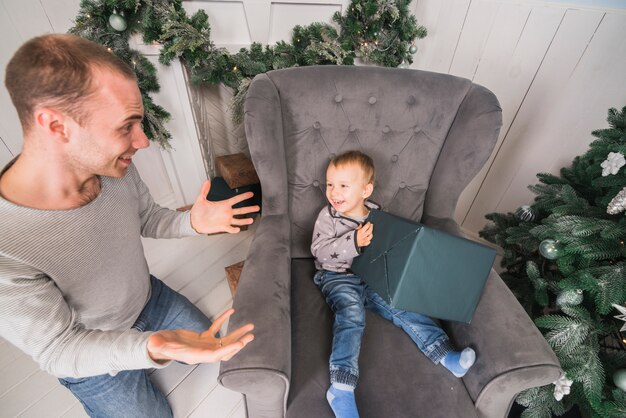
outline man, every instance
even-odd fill
[[[156,206],[132,163],[132,155],[150,144],[142,129],[143,104],[134,73],[120,60],[99,45],[72,35],[49,34],[29,40],[16,52],[7,66],[5,82],[23,127],[23,148],[21,154],[0,173],[0,335],[33,357],[43,369],[56,376],[77,397],[92,417],[161,417],[173,415],[163,395],[151,383],[145,369],[165,367],[172,360],[193,364],[228,360],[253,339],[251,323],[220,339],[215,335],[233,311],[229,310],[212,323],[189,301],[149,274],[140,237],[169,238],[220,232],[238,233],[238,226],[252,224],[252,219],[235,217],[260,210],[257,206],[235,209],[231,206],[253,196],[249,192],[219,203],[206,201],[211,182],[206,181],[190,212],[177,212]]]

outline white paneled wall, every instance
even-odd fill
[[[526,186],[536,183],[536,172],[558,172],[560,168],[570,164],[574,156],[583,153],[593,139],[590,131],[606,127],[607,108],[626,106],[626,9],[603,9],[588,2],[578,2],[578,6],[562,2],[474,0],[419,0],[415,12],[419,22],[428,28],[429,36],[421,41],[413,68],[444,72],[468,78],[492,90],[499,98],[503,111],[503,125],[496,149],[485,167],[463,193],[455,216],[469,234],[476,235],[485,223],[484,215],[490,212],[514,211],[518,206],[532,201],[533,196]]]

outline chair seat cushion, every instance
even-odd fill
[[[361,418],[388,417],[400,418],[407,417],[478,417],[473,403],[461,379],[457,379],[441,365],[435,365],[423,355],[406,334],[389,322],[370,312],[366,313],[366,326],[359,361],[360,375],[356,393],[357,403]],[[292,264],[291,310],[292,314],[292,376],[287,408],[287,418],[332,418],[333,414],[326,400],[325,394],[329,384],[328,361],[331,349],[333,315],[312,279],[315,271],[312,259],[293,259]]]

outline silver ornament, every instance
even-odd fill
[[[528,205],[524,205],[522,206],[516,210],[515,215],[520,221],[526,222],[530,222],[534,220],[536,216],[535,211]]]
[[[123,12],[120,14],[118,14],[115,9],[109,18],[109,23],[113,29],[119,32],[123,32],[127,27],[127,23],[124,17],[123,16]]]
[[[551,239],[545,239],[540,243],[539,247],[539,251],[543,257],[547,259],[554,260],[560,256],[561,248],[560,244],[556,241]]]
[[[574,290],[570,289],[562,292],[557,296],[556,303],[559,306],[572,306],[579,305],[583,300],[583,293],[582,289],[578,289]]]
[[[623,391],[626,392],[626,369],[618,369],[613,375],[613,381],[616,386]]]
[[[617,214],[625,210],[626,210],[626,187],[624,187],[610,202],[607,207],[607,213],[613,215]]]
[[[411,45],[409,49],[409,51],[411,54],[415,54],[416,53],[418,48],[417,47],[416,45]]]
[[[398,68],[403,68],[405,69],[409,67],[408,63],[407,63],[403,60],[399,66],[398,64]]]

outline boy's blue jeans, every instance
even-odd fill
[[[114,377],[108,374],[84,378],[66,378],[58,380],[77,397],[90,417],[106,418],[117,417],[140,418],[140,417],[151,418],[172,417],[172,411],[164,395],[152,383],[146,370],[119,371]],[[199,309],[183,296],[171,289],[155,277],[151,276],[151,296],[132,328],[142,331],[154,331],[170,329],[187,329],[199,332],[205,331],[211,326],[211,322]]]
[[[341,273],[324,270],[319,270],[314,277],[314,282],[320,289],[335,316],[333,328],[333,339],[330,360],[330,377],[331,383],[342,383],[355,387],[358,379],[358,360],[363,332],[365,325],[365,309],[372,311],[404,330],[426,356],[436,364],[449,352],[453,349],[445,332],[433,321],[427,316],[394,308],[390,306],[359,277],[351,273]]]

